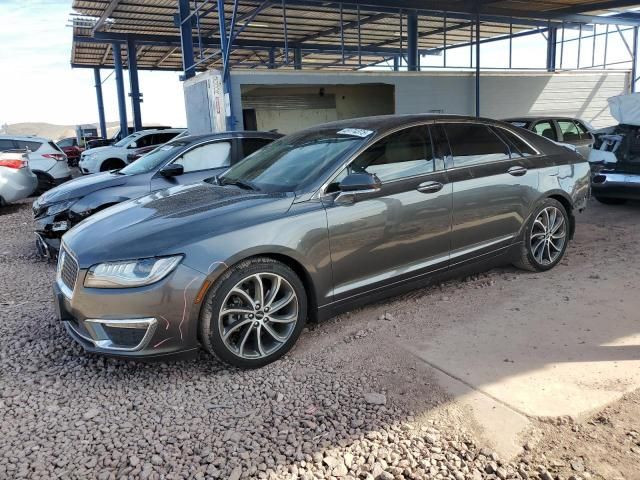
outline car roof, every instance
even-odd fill
[[[136,131],[128,135],[139,134],[145,134],[160,133],[158,132],[165,133],[171,133],[175,132],[180,133],[186,131],[186,128],[153,128],[149,129],[145,129]]]
[[[525,121],[529,122],[539,120],[574,120],[584,122],[579,118],[568,116],[522,116],[518,117],[512,117],[501,120],[505,122],[520,121]]]
[[[481,117],[475,117],[463,115],[447,114],[395,114],[393,115],[385,115],[365,117],[342,120],[326,123],[305,129],[305,131],[310,131],[320,128],[348,128],[372,130],[382,132],[415,123],[425,122],[438,120],[465,121],[475,121],[485,123],[487,122],[495,124],[500,122],[492,119]]]
[[[174,140],[189,143],[211,140],[229,138],[259,138],[276,140],[284,135],[276,132],[248,131],[227,131],[225,132],[221,132],[208,134],[192,135],[188,135]]]
[[[51,141],[51,140],[44,137],[33,136],[27,135],[16,135],[4,134],[0,134],[0,139],[22,140],[23,141],[36,141],[47,142]]]

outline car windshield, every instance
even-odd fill
[[[135,141],[137,138],[141,136],[141,132],[135,132],[119,141],[115,144],[115,146],[120,147],[124,147],[128,146],[131,142]]]
[[[173,156],[179,149],[187,144],[187,142],[179,141],[174,141],[160,146],[152,151],[136,160],[119,171],[120,174],[133,175],[151,172],[158,168]]]
[[[219,184],[241,185],[261,191],[278,192],[293,192],[327,174],[337,161],[363,144],[374,131],[348,128],[339,129],[333,128],[323,128],[299,133],[286,136],[257,151],[225,172],[218,180]]]

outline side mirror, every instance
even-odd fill
[[[338,186],[339,192],[335,199],[335,203],[346,204],[355,203],[356,200],[361,197],[365,197],[369,194],[377,193],[381,190],[382,186],[380,179],[374,174],[364,173],[352,173],[343,179]]]
[[[178,176],[184,174],[184,169],[183,165],[175,163],[171,163],[161,168],[159,172],[163,177],[168,178]]]
[[[129,144],[128,148],[132,149],[137,148],[137,143],[135,142],[131,142],[133,143]]]

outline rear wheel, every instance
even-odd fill
[[[514,263],[517,267],[531,271],[544,271],[549,270],[558,264],[564,255],[569,242],[570,228],[569,217],[564,206],[555,199],[548,198],[542,204],[537,207],[526,228],[523,244],[520,253],[520,258]]]
[[[36,190],[34,193],[35,195],[39,195],[50,189],[54,187],[54,182],[53,178],[44,172],[34,171],[33,173],[36,175],[38,183],[37,184]]]
[[[117,159],[109,159],[107,160],[101,164],[100,169],[101,172],[109,171],[123,168],[126,165],[121,160]]]
[[[226,363],[243,368],[258,368],[274,361],[289,351],[295,343],[304,327],[307,315],[307,298],[303,284],[294,271],[285,264],[269,258],[255,258],[243,262],[231,268],[216,282],[207,295],[200,320],[200,339],[206,350]]]
[[[628,200],[620,198],[615,198],[603,197],[595,196],[596,200],[603,204],[608,205],[620,205],[624,204]]]

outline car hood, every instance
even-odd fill
[[[66,182],[46,192],[38,198],[38,203],[41,207],[62,201],[85,196],[95,191],[109,187],[118,186],[124,184],[127,180],[128,176],[110,172],[104,172],[80,177]]]
[[[82,267],[87,267],[99,262],[183,253],[186,246],[233,229],[238,229],[280,217],[288,211],[295,198],[294,194],[250,192],[229,186],[225,187],[214,186],[204,182],[195,185],[180,186],[158,191],[137,199],[124,202],[99,212],[80,223],[63,236],[63,242],[75,255]]]

